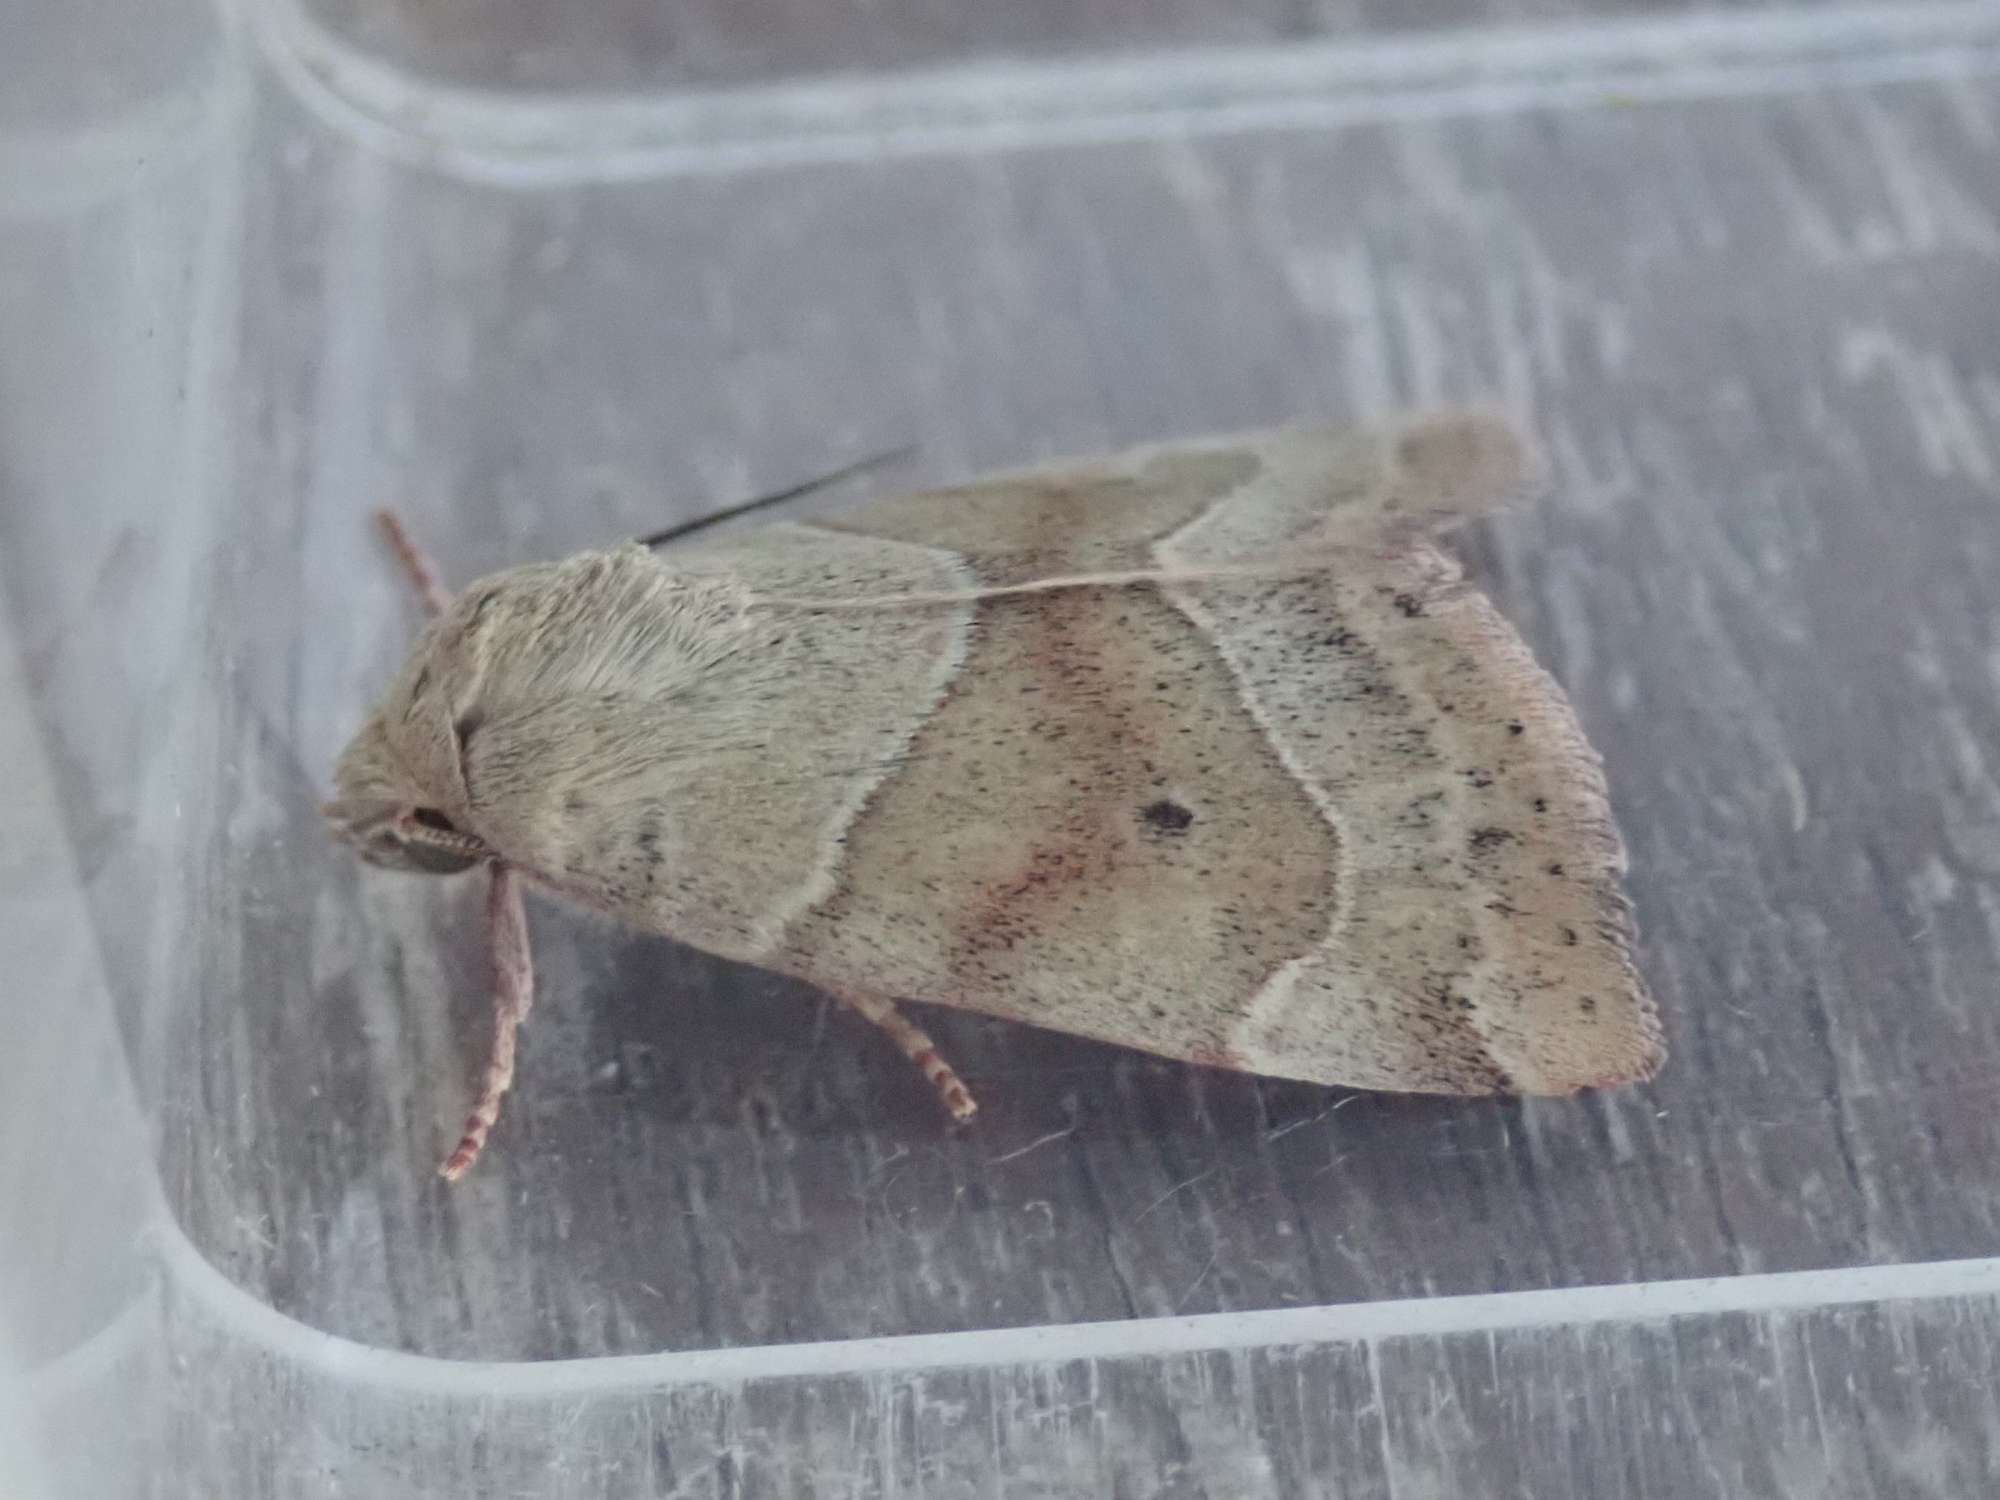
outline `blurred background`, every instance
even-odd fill
[[[461,0],[0,0],[0,1362],[0,1492],[28,1497],[1048,1494],[1971,1496],[2000,1484],[1996,1138],[2000,940],[2000,6],[1631,0],[1120,5]],[[396,505],[453,580],[650,531],[910,443],[907,460],[801,502],[800,511],[1121,443],[1492,400],[1544,445],[1552,483],[1539,506],[1463,533],[1455,549],[1568,690],[1606,762],[1671,1062],[1655,1085],[1571,1102],[1370,1097],[1204,1071],[965,1015],[922,1014],[985,1105],[976,1131],[951,1133],[900,1058],[806,987],[536,906],[541,995],[510,1108],[478,1173],[454,1191],[435,1180],[485,1045],[477,892],[362,872],[319,822],[332,758],[400,660],[417,621],[366,517]]]

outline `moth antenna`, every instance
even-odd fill
[[[731,506],[688,522],[680,523],[639,539],[641,546],[654,547],[682,537],[712,525],[807,495],[873,469],[896,462],[915,453],[918,445],[910,444],[863,458],[838,469],[778,491]]]
[[[962,1122],[971,1118],[977,1111],[977,1105],[970,1092],[952,1067],[942,1058],[929,1035],[904,1016],[892,1002],[878,997],[855,993],[840,993],[839,998],[848,1006],[885,1031],[901,1050],[922,1072],[938,1093],[946,1109],[954,1120]]]
[[[1309,560],[1278,563],[1187,569],[1143,569],[1064,575],[1023,583],[969,589],[838,598],[776,595],[752,595],[749,602],[754,606],[780,607],[819,612],[947,605],[1076,589],[1129,587],[1144,584],[1198,583],[1237,579],[1275,579],[1304,576],[1324,571],[1329,564],[1326,554],[1321,554]]]
[[[386,509],[376,511],[376,519],[415,589],[428,616],[436,617],[448,607],[451,595],[442,584],[440,572],[422,549],[415,544],[398,516]]]
[[[520,879],[509,866],[496,860],[492,865],[486,907],[493,990],[493,1039],[479,1094],[465,1122],[462,1137],[439,1171],[447,1181],[457,1182],[476,1162],[500,1113],[501,1103],[514,1078],[517,1031],[528,1015],[534,997],[532,954]]]

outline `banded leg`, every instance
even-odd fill
[[[533,965],[520,879],[509,867],[496,861],[491,867],[487,906],[489,945],[492,968],[494,1037],[478,1097],[468,1116],[458,1145],[439,1169],[446,1181],[458,1181],[474,1165],[499,1115],[501,1102],[513,1082],[517,1031],[529,1013],[533,998]]]
[[[891,1001],[870,995],[841,993],[839,999],[886,1032],[899,1048],[923,1073],[937,1091],[945,1107],[955,1121],[965,1121],[977,1112],[977,1104],[953,1068],[940,1056],[932,1039],[919,1027],[904,1016]]]
[[[498,1118],[502,1102],[514,1079],[517,1031],[525,1021],[533,1002],[533,964],[520,878],[508,867],[497,860],[490,862],[486,914],[493,997],[493,1038],[478,1094],[457,1145],[438,1170],[446,1181],[458,1182],[476,1162]],[[428,615],[435,618],[447,608],[451,598],[435,565],[410,536],[394,512],[377,511],[377,520]]]

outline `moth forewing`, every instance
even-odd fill
[[[1518,493],[1529,475],[1523,446],[1494,418],[1446,414],[1352,432],[1295,431],[1163,446],[877,502],[830,522],[778,525],[661,557],[635,546],[504,572],[469,588],[377,720],[387,741],[364,752],[412,769],[398,796],[450,810],[454,827],[533,884],[644,929],[815,981],[888,1029],[963,1117],[971,1097],[890,997],[920,998],[1198,1062],[1329,1084],[1449,1093],[1560,1092],[1647,1076],[1659,1064],[1658,1026],[1633,964],[1620,849],[1598,765],[1562,692],[1431,536]]]

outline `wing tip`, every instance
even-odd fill
[[[1628,970],[1627,983],[1616,999],[1592,999],[1597,1025],[1576,1026],[1545,1033],[1532,1068],[1513,1073],[1514,1090],[1523,1095],[1561,1097],[1651,1082],[1662,1071],[1668,1056],[1658,1010],[1635,970]]]
[[[1404,511],[1437,518],[1440,523],[1485,514],[1525,500],[1547,485],[1546,466],[1539,451],[1510,418],[1495,407],[1475,405],[1438,410],[1409,417],[1395,426],[1391,444]]]

